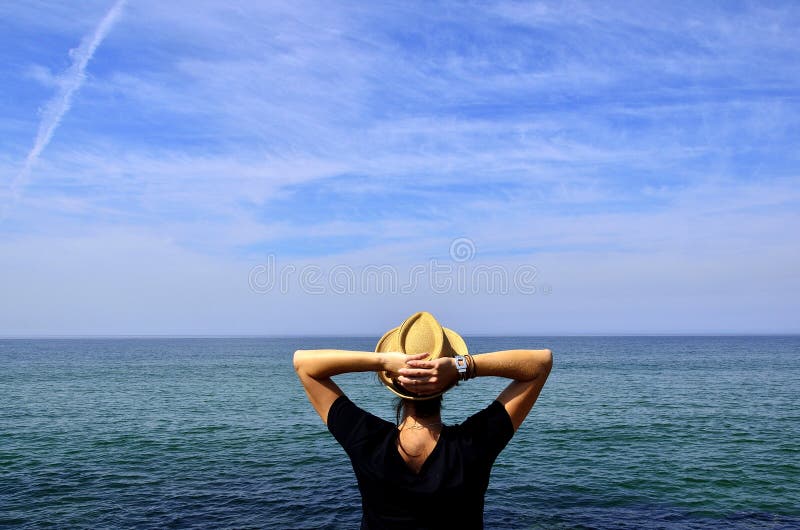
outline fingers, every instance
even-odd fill
[[[406,364],[411,367],[416,368],[430,369],[435,367],[435,365],[432,361],[422,360],[417,360],[411,359],[406,361]]]
[[[430,382],[431,377],[426,375],[424,376],[417,376],[401,375],[396,379],[400,382],[407,385],[412,385],[412,386]]]
[[[432,393],[438,390],[438,388],[434,381],[432,381],[428,378],[412,378],[404,376],[400,376],[397,380],[407,389],[415,393],[420,394]]]
[[[428,377],[432,376],[434,372],[432,370],[420,369],[406,368],[402,368],[397,372],[400,374],[409,377],[419,378],[422,377]]]
[[[426,375],[421,377],[400,375],[397,380],[405,385],[413,386],[426,385],[435,385],[439,383],[440,379],[435,376]]]

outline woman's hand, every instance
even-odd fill
[[[397,381],[406,389],[411,392],[422,395],[438,393],[447,389],[454,385],[458,379],[458,371],[455,365],[455,360],[449,356],[429,361],[409,356],[405,367],[400,369]]]
[[[420,361],[429,355],[427,353],[423,353],[414,355],[410,355],[400,352],[389,352],[382,354],[381,362],[383,369],[387,374],[389,378],[396,379],[401,374],[401,370],[408,367],[408,361]]]

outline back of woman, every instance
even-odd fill
[[[373,353],[338,350],[297,350],[294,360],[296,370],[312,404],[350,458],[362,498],[362,528],[449,528],[455,525],[466,528],[482,528],[484,501],[492,465],[532,407],[550,371],[552,356],[549,350],[512,350],[470,355],[461,336],[440,325],[432,315],[422,312],[411,316],[401,325],[384,334]],[[458,382],[479,376],[500,376],[514,380],[496,399],[458,425],[442,425],[440,411],[442,394]],[[376,371],[387,388],[401,398],[397,424],[377,417],[354,404],[330,378],[338,374],[357,371]]]

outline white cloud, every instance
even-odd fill
[[[796,34],[786,31],[797,10],[750,5],[744,15],[707,9],[660,8],[658,17],[645,4],[615,8],[586,3],[497,4],[465,10],[418,11],[414,6],[359,4],[334,8],[316,2],[259,4],[204,2],[138,2],[127,7],[125,24],[117,27],[103,68],[88,79],[59,139],[40,158],[35,180],[5,226],[1,256],[15,264],[7,285],[25,286],[34,281],[23,265],[52,247],[81,249],[62,274],[90,293],[80,307],[88,315],[101,315],[97,329],[114,330],[114,318],[101,316],[114,280],[99,269],[84,279],[79,264],[100,261],[106,252],[147,256],[143,262],[118,258],[111,267],[134,275],[136,288],[121,293],[129,306],[138,291],[151,301],[159,296],[134,269],[165,278],[158,286],[171,295],[160,318],[145,316],[145,303],[120,326],[138,330],[214,328],[212,313],[179,318],[179,308],[202,307],[204,301],[230,291],[228,329],[259,331],[249,312],[262,307],[229,283],[272,248],[281,248],[280,259],[351,263],[405,263],[445,254],[453,236],[472,237],[484,259],[525,259],[541,265],[561,298],[510,301],[502,319],[486,316],[493,300],[418,299],[469,320],[468,310],[519,331],[532,314],[549,330],[662,330],[704,322],[726,329],[747,323],[730,305],[735,297],[718,286],[767,277],[763,292],[747,294],[760,311],[781,321],[796,281],[781,272],[796,266],[797,180],[793,135],[800,115],[791,94],[797,89]],[[328,310],[351,316],[377,300],[299,299],[275,300],[300,312],[316,304],[316,317],[323,321]],[[52,291],[67,309],[70,296],[54,287],[32,294],[27,323],[6,314],[6,329],[46,329],[46,319],[32,308]],[[86,24],[32,21],[25,7],[20,22],[70,36],[86,30]],[[177,271],[192,264],[208,272],[208,286],[195,292]],[[53,83],[52,67],[29,67],[24,82]],[[15,173],[14,156],[0,151],[0,177],[9,181]],[[90,330],[89,319],[77,316],[59,329]],[[702,315],[680,314],[688,299],[704,307]],[[349,239],[353,245],[314,248],[317,242]],[[274,324],[287,332],[293,329],[289,311]],[[592,265],[602,280],[593,284],[585,271]],[[777,300],[774,312],[765,307],[770,296]],[[752,329],[767,329],[765,316]],[[406,299],[380,302],[415,305]],[[339,208],[323,209],[334,199]]]
[[[42,113],[42,117],[34,144],[26,158],[22,169],[17,173],[11,183],[11,190],[12,206],[18,201],[24,187],[32,169],[51,140],[64,115],[69,111],[75,92],[80,88],[84,81],[86,67],[97,49],[121,13],[126,0],[118,0],[105,15],[93,32],[85,37],[79,47],[70,51],[73,62],[65,74],[58,79],[59,92],[45,106]],[[0,213],[0,222],[4,219],[7,214],[6,210],[9,205],[3,205],[4,209]]]
[[[25,70],[25,75],[35,80],[47,88],[57,87],[59,85],[60,81],[59,77],[53,74],[49,68],[41,65],[31,65]]]

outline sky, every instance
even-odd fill
[[[81,335],[380,335],[415,311],[426,310],[461,334],[525,334],[800,333],[800,5],[796,2],[380,2],[86,0],[81,2],[32,0],[0,4],[0,336]]]

